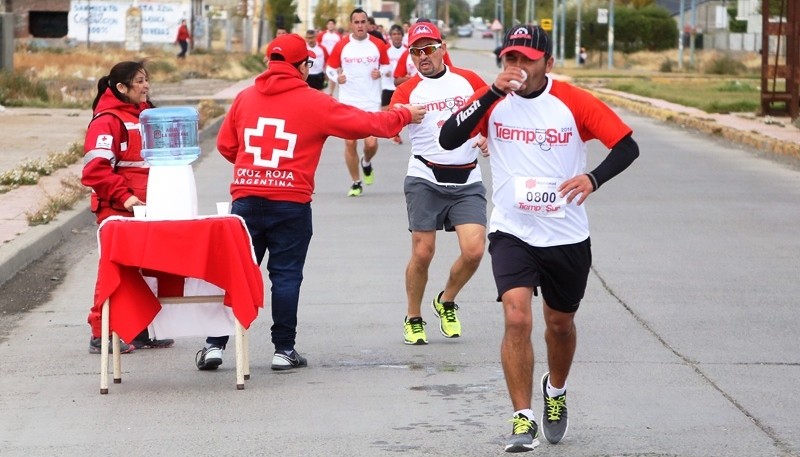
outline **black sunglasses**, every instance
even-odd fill
[[[314,61],[315,60],[308,59],[306,62],[308,68],[309,68],[313,67]]]
[[[431,55],[439,49],[441,48],[442,44],[432,44],[427,46],[419,47],[409,47],[409,54],[413,56],[419,56],[423,54],[427,55]]]

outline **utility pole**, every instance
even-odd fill
[[[552,20],[553,28],[551,37],[553,46],[553,57],[555,58],[557,64],[558,56],[558,33],[559,31],[557,15],[558,9],[558,0],[553,0]]]
[[[581,15],[581,0],[576,0],[576,20],[575,43],[575,57],[576,65],[579,65],[580,61],[581,35],[582,20]]]
[[[559,37],[560,63],[563,68],[565,62],[565,45],[566,23],[566,0],[561,0],[560,11],[560,16],[561,24]]]
[[[683,68],[683,60],[684,42],[683,38],[684,30],[684,14],[685,0],[680,0],[679,9],[679,32],[678,55],[678,68],[682,70]]]
[[[608,68],[613,70],[613,60],[614,38],[614,6],[615,0],[610,0],[609,16],[608,29]]]
[[[695,45],[696,23],[697,16],[696,13],[696,0],[691,0],[691,10],[692,8],[691,17],[691,23],[690,46],[690,64],[694,69],[695,59]]]

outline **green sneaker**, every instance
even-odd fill
[[[505,447],[505,451],[511,453],[532,451],[535,447],[539,445],[538,436],[538,427],[534,420],[528,418],[521,414],[515,414],[510,421],[513,425],[511,438]]]
[[[421,317],[409,318],[406,317],[404,321],[404,330],[405,344],[410,345],[423,345],[428,343],[424,328],[425,323]]]
[[[347,194],[348,197],[357,197],[361,195],[363,191],[363,189],[360,181],[353,183]]]
[[[542,430],[545,437],[550,443],[555,444],[561,441],[567,433],[568,425],[568,419],[566,401],[566,392],[558,397],[550,397],[547,393],[547,386],[549,379],[549,371],[543,375],[541,382],[541,388],[545,404],[542,420]]]
[[[440,301],[443,291],[432,301],[432,307],[437,314],[440,320],[440,332],[447,338],[458,338],[461,334],[461,325],[457,317],[456,312],[459,308],[454,302],[442,302]]]
[[[364,183],[367,185],[372,185],[374,182],[374,172],[373,168],[371,164],[366,166],[365,167],[362,162],[361,167],[363,172],[364,178]]]

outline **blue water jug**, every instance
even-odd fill
[[[162,107],[147,109],[140,114],[140,121],[143,145],[142,156],[150,165],[188,165],[199,157],[200,153],[199,140],[199,114],[195,108],[187,106],[176,106],[174,107]]]

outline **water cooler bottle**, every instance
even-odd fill
[[[197,192],[191,163],[198,158],[200,153],[199,140],[199,116],[196,109],[186,106],[155,108],[144,110],[140,116],[143,146],[142,156],[150,165],[146,200],[147,210],[147,218],[160,219],[185,219],[197,216]]]

